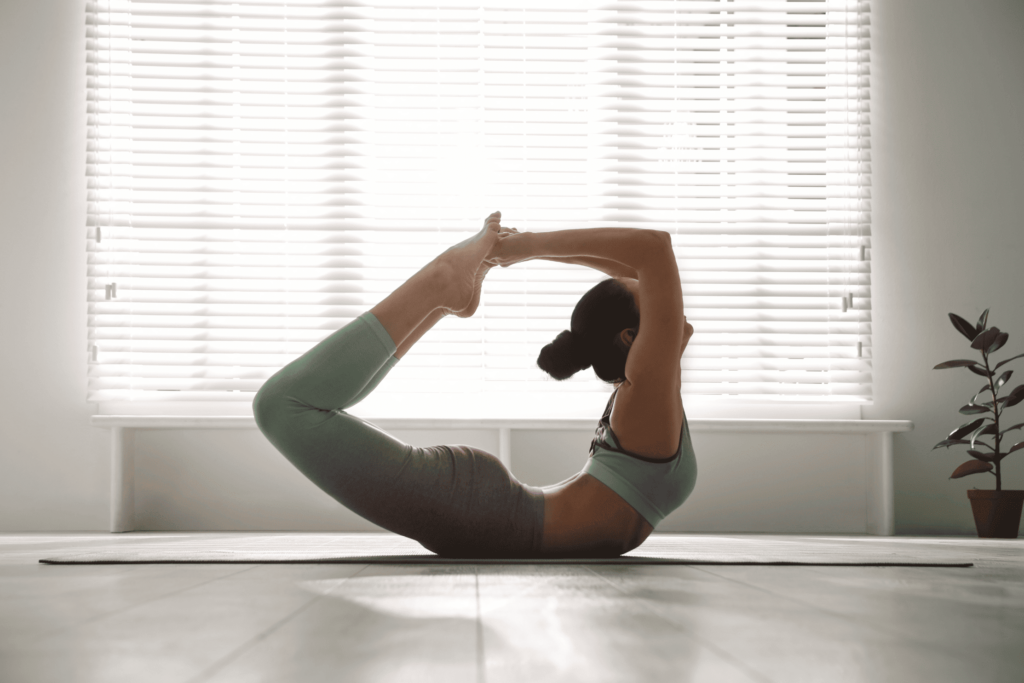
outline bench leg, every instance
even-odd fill
[[[124,427],[111,427],[111,490],[110,531],[114,533],[133,531],[134,527],[134,466],[132,454],[126,453]]]
[[[866,454],[866,493],[867,533],[875,535],[894,536],[895,528],[892,454],[893,450],[893,437],[891,432],[880,432],[868,435]]]

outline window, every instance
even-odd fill
[[[709,402],[870,401],[868,3],[851,1],[449,2],[435,8],[380,0],[365,4],[325,0],[216,2],[97,0],[88,3],[88,243],[90,401],[213,401],[246,403],[275,370],[374,304],[441,250],[479,228],[485,215],[501,208],[505,224],[532,231],[603,226],[658,228],[673,233],[688,317],[697,331],[682,362],[684,398]],[[537,353],[567,325],[575,301],[603,275],[582,268],[535,262],[491,272],[477,316],[446,319],[419,343],[361,408],[375,415],[508,415],[511,409],[546,415],[593,414],[609,390],[588,371],[558,385],[534,366]]]

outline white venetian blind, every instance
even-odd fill
[[[98,0],[87,3],[89,135],[88,162],[89,398],[96,401],[247,401],[273,371],[374,304],[444,248],[478,229],[486,213],[501,208],[506,224],[529,230],[608,226],[657,228],[673,233],[688,317],[697,331],[683,360],[684,394],[716,401],[870,400],[868,4],[863,2],[537,2],[357,3],[322,0],[218,2]],[[491,272],[476,317],[444,320],[414,348],[363,406],[372,414],[508,414],[514,405],[567,416],[571,405],[602,405],[608,389],[587,371],[558,386],[535,366],[536,355],[568,322],[575,301],[603,275],[582,268],[536,262]]]

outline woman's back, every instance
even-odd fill
[[[694,329],[685,320],[679,276],[669,234],[657,232],[657,244],[629,265],[637,277],[617,277],[619,284],[630,292],[639,310],[640,325],[634,330],[622,330],[622,342],[628,347],[623,380],[619,382],[603,421],[609,434],[609,440],[596,439],[598,460],[591,459],[581,474],[558,486],[545,490],[545,529],[544,548],[551,553],[620,554],[640,545],[664,515],[654,499],[664,499],[676,507],[692,490],[695,467],[689,442],[681,396],[680,357]],[[679,496],[662,490],[674,486]],[[689,458],[682,460],[681,453],[689,447]]]

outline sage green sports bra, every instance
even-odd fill
[[[654,528],[669,514],[682,505],[694,488],[697,468],[685,413],[681,430],[679,451],[669,459],[653,459],[631,453],[622,449],[610,426],[610,416],[617,389],[612,395],[596,430],[596,435],[591,444],[590,456],[582,471],[594,477],[614,491],[639,513]]]

